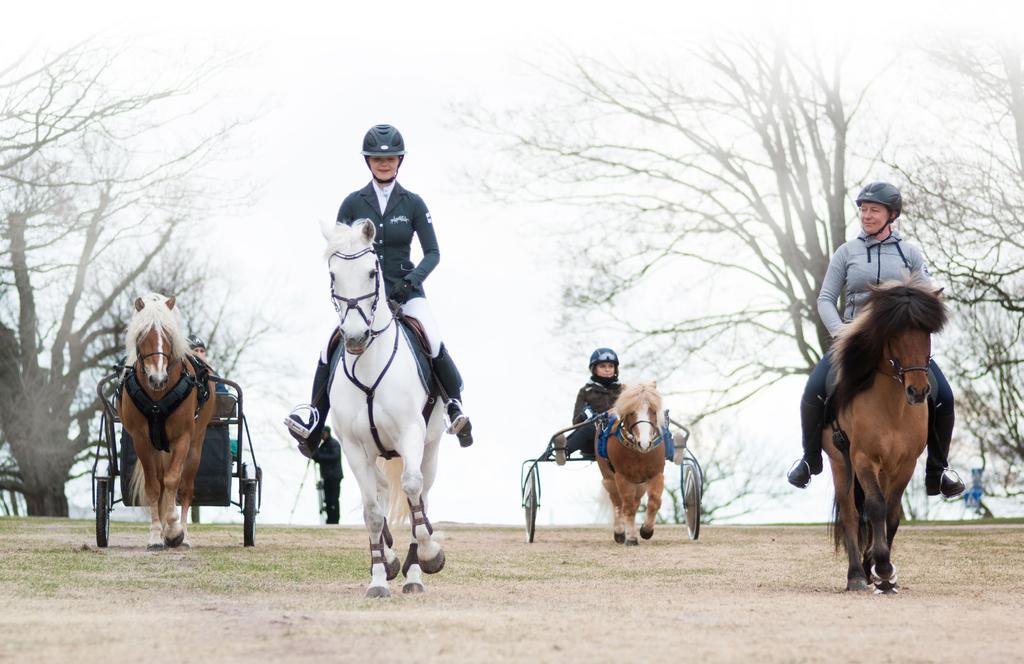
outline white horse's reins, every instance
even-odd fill
[[[340,317],[339,331],[351,309],[356,309],[369,328],[369,338],[366,348],[381,334],[389,328],[396,318],[393,314],[387,325],[377,331],[373,329],[373,322],[380,297],[381,264],[377,256],[375,263],[375,283],[373,292],[354,298],[339,297],[334,291],[333,273],[331,283],[331,295],[334,306]],[[394,344],[387,362],[372,386],[366,386],[355,377],[355,369],[361,354],[356,359],[350,372],[345,357],[347,352],[342,347],[342,365],[345,376],[366,395],[368,416],[372,437],[381,455],[387,460],[398,456],[397,451],[385,449],[381,441],[374,417],[373,404],[376,389],[389,369],[397,353],[399,335],[396,329]],[[373,251],[372,246],[354,254],[333,253],[330,258],[337,257],[343,260],[354,260]],[[359,306],[359,302],[373,296],[369,318]],[[344,302],[347,306],[343,315],[340,302]]]

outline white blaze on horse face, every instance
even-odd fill
[[[375,256],[372,252],[348,261],[334,256],[328,261],[332,277],[332,289],[339,317],[339,327],[347,346],[350,350],[363,347],[368,339],[374,315],[374,303],[383,298],[383,284],[379,284],[378,266]],[[358,300],[353,307],[344,300]]]
[[[636,431],[635,433],[640,450],[645,451],[651,447],[652,443],[652,428],[649,421],[650,417],[651,409],[647,401],[643,400],[637,414],[637,422],[635,425]],[[644,414],[642,418],[640,414]]]

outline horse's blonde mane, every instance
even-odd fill
[[[164,330],[171,342],[170,354],[177,359],[184,359],[188,349],[178,308],[170,309],[165,304],[169,297],[156,293],[150,293],[139,298],[145,303],[144,308],[135,312],[128,324],[125,336],[128,366],[134,365],[138,358],[137,353],[137,345],[140,339],[152,329],[159,326]]]
[[[642,403],[645,399],[657,415],[657,423],[661,425],[663,416],[661,395],[657,392],[655,383],[640,383],[625,386],[616,401],[613,408],[620,418],[624,418],[627,414],[637,412],[640,408]]]
[[[353,254],[369,246],[362,232],[362,222],[370,220],[364,219],[354,221],[351,225],[339,223],[325,231],[327,246],[324,251],[324,259],[328,261],[334,253]]]

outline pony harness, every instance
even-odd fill
[[[597,429],[597,442],[595,449],[598,456],[608,460],[608,439],[613,436],[620,439],[627,447],[634,447],[629,445],[622,429],[622,421],[614,416],[608,416],[604,425]],[[666,421],[662,426],[658,436],[654,441],[648,451],[664,444],[666,457],[671,459],[676,451],[666,417]]]
[[[154,401],[142,387],[134,370],[128,371],[123,383],[123,388],[137,409],[147,417],[150,441],[156,450],[169,453],[169,443],[166,433],[166,420],[188,397],[195,387],[197,391],[197,403],[194,419],[198,419],[198,413],[209,397],[208,379],[210,371],[209,367],[196,358],[189,357],[196,375],[189,373],[183,360],[181,375],[173,387],[158,401]]]

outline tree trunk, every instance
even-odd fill
[[[28,516],[68,517],[68,502],[64,492],[64,484],[62,482],[41,487],[34,491],[29,488],[24,495],[26,503]]]

